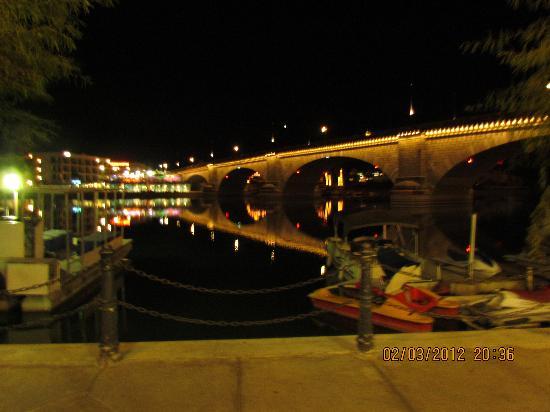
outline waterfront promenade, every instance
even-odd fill
[[[98,349],[96,344],[8,344],[0,346],[0,411],[303,411],[516,411],[550,411],[550,329],[523,329],[483,331],[376,335],[374,349],[365,355],[356,351],[354,336],[274,339],[125,343],[121,345],[123,360],[100,366],[97,361]],[[406,361],[388,362],[383,360],[383,347],[465,347],[464,361]],[[474,347],[498,348],[503,346],[514,348],[514,361],[474,361]]]

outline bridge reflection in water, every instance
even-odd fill
[[[272,246],[286,248],[322,256],[326,255],[324,239],[333,234],[332,218],[337,214],[347,216],[353,224],[372,225],[371,235],[384,236],[425,257],[443,258],[450,248],[464,250],[468,241],[470,208],[410,209],[392,209],[386,204],[354,199],[322,199],[290,202],[276,201],[259,202],[245,199],[173,199],[126,199],[110,206],[113,217],[123,224],[133,224],[145,219],[159,219],[160,224],[169,224],[169,220],[175,219],[178,226],[187,225],[193,233],[197,226],[204,226],[211,232],[210,236],[213,241],[217,230],[236,236],[238,246],[238,237],[246,238]],[[484,248],[483,242],[494,242],[493,236],[480,230],[480,247]],[[484,249],[491,251],[493,244]]]

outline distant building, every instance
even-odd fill
[[[34,173],[34,180],[36,184],[60,185],[88,183],[105,181],[109,167],[110,159],[83,154],[78,154],[67,151],[61,152],[53,152],[31,153],[27,154],[27,159],[32,165]]]
[[[120,176],[125,175],[132,170],[139,170],[145,172],[146,166],[139,163],[132,163],[125,161],[112,161],[108,158],[83,154],[72,153],[68,151],[54,152],[30,153],[27,156],[27,161],[31,164],[34,175],[34,184],[59,185],[76,185],[101,182],[107,182],[118,179]]]

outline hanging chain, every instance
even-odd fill
[[[252,326],[261,326],[278,324],[315,317],[326,311],[318,310],[307,313],[272,319],[267,320],[245,321],[220,321],[197,319],[176,315],[164,313],[138,306],[122,301],[116,301],[120,306],[144,314],[154,317],[170,320],[182,323],[201,325],[229,327]]]
[[[121,265],[124,270],[131,272],[139,276],[160,284],[177,288],[184,289],[196,292],[211,294],[230,295],[246,295],[267,294],[286,291],[310,285],[325,280],[325,277],[317,277],[287,285],[270,288],[254,289],[245,290],[241,289],[222,289],[201,287],[182,283],[159,277],[134,268],[127,262]]]
[[[65,319],[74,315],[80,312],[83,312],[93,308],[95,309],[101,303],[99,299],[95,299],[72,310],[59,314],[53,315],[47,318],[34,321],[31,321],[13,325],[0,326],[0,331],[22,329],[27,329],[42,328],[49,327],[53,323]]]
[[[61,280],[61,276],[60,276],[53,278],[45,282],[15,289],[7,290],[0,290],[0,295],[6,295],[13,294],[25,291],[30,290],[36,289],[44,286],[48,286],[60,281]]]

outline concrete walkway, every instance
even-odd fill
[[[376,335],[375,349],[364,356],[355,350],[355,337],[331,337],[243,340],[128,343],[121,346],[124,357],[121,361],[102,366],[97,363],[98,348],[93,344],[66,344],[0,345],[0,411],[336,411],[550,411],[550,329],[525,329],[443,333]],[[383,361],[383,347],[465,347],[464,361]],[[474,361],[474,348],[483,346],[492,349],[504,346],[514,348],[514,361]]]

